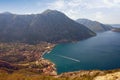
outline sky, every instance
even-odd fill
[[[6,12],[10,12],[16,14],[36,14],[41,13],[47,9],[56,10],[60,11],[64,13],[69,17],[72,19],[77,20],[75,19],[82,18],[86,18],[92,20],[101,22],[107,24],[120,24],[120,0],[0,0],[0,13]]]

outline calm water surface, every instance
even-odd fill
[[[86,40],[80,41],[76,43],[72,43],[60,44],[55,47],[49,54],[44,55],[44,58],[48,59],[55,63],[58,73],[73,71],[81,70],[85,70],[98,69],[105,70],[117,68],[120,68],[120,33],[116,32],[108,31],[109,32],[98,33],[98,35],[94,37],[90,38]]]

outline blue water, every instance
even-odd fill
[[[80,41],[76,43],[72,43],[60,44],[55,47],[49,54],[44,55],[44,58],[48,59],[55,63],[58,73],[73,71],[82,70],[90,70],[95,69],[106,70],[111,69],[120,68],[120,33],[116,32],[108,31],[109,32],[98,33],[97,36],[90,38],[86,40]]]

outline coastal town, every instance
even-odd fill
[[[42,56],[46,53],[52,50],[55,46],[55,44],[53,44],[45,42],[42,42],[36,45],[31,45],[23,43],[0,43],[0,69],[5,68],[7,69],[5,70],[8,70],[8,66],[16,67],[18,69],[13,69],[13,72],[17,70],[26,69],[29,71],[41,74],[50,75],[55,76],[53,75],[57,75],[56,68],[55,69],[55,64],[51,62],[50,61],[43,58]],[[7,65],[5,66],[2,65]]]

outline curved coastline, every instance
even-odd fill
[[[44,51],[42,54],[40,59],[45,60],[48,62],[52,63],[52,67],[54,70],[52,74],[52,76],[57,76],[58,74],[55,66],[56,66],[54,62],[53,64],[53,62],[49,60],[44,58],[45,53],[46,54],[49,54],[56,45],[57,44],[52,44],[52,47],[48,47],[47,46],[48,50]]]
[[[56,66],[57,67],[57,70],[59,74],[59,71],[60,71],[60,74],[63,73],[70,71],[71,72],[71,71],[88,70],[89,71],[90,70],[98,69],[98,70],[105,70],[105,71],[108,71],[108,70],[115,70],[116,68],[119,68],[119,65],[117,63],[119,63],[119,62],[117,62],[117,59],[119,60],[119,56],[116,56],[112,58],[115,61],[115,63],[111,63],[111,64],[113,64],[113,65],[109,66],[110,64],[107,64],[110,63],[111,61],[106,61],[106,63],[104,63],[104,64],[101,62],[104,61],[104,59],[106,60],[106,58],[107,58],[111,60],[109,57],[106,57],[110,55],[111,56],[111,55],[118,55],[119,54],[116,50],[120,50],[118,49],[119,44],[118,44],[119,40],[118,39],[120,38],[116,36],[119,36],[119,33],[115,33],[111,31],[105,32],[104,33],[100,33],[100,34],[99,33],[97,37],[93,37],[94,38],[88,39],[88,40],[85,40],[82,42],[81,40],[80,42],[77,43],[77,45],[74,44],[74,45],[70,44],[70,45],[66,45],[66,44],[60,45],[60,46],[55,47],[55,49],[51,52],[51,54],[45,55],[45,57],[44,58],[51,60],[51,62],[55,63]],[[77,65],[74,64],[74,65],[72,63],[74,63],[74,61],[70,61],[70,60],[65,59],[67,56],[71,58],[73,57],[74,59],[79,59],[80,60],[80,66],[83,64],[87,65],[87,64],[84,63],[84,61],[82,60],[82,55],[85,55],[89,53],[87,51],[91,51],[91,50],[94,50],[95,49],[90,47],[92,45],[96,47],[95,50],[96,50],[96,53],[94,53],[95,51],[93,51],[93,56],[89,55],[90,56],[90,58],[87,59],[87,60],[91,60],[91,57],[93,57],[93,56],[98,56],[98,58],[95,57],[93,60],[95,60],[96,59],[96,65],[94,66],[93,67],[90,65],[90,67],[89,68],[92,67],[91,69],[83,69],[87,67],[84,67],[84,65],[82,66],[82,68],[80,69],[77,68],[78,69],[74,68],[76,66],[78,67],[79,63],[76,63]],[[70,56],[70,53],[72,53],[71,50],[73,50],[72,48],[74,47],[74,50],[76,50],[75,52],[77,52],[78,51],[78,53],[76,53],[76,54],[79,54],[80,52],[79,51],[80,48],[82,50],[81,53],[82,53],[82,55],[80,57],[79,56],[78,57],[73,57],[75,55],[75,53],[74,54],[72,54],[73,56]],[[71,63],[71,66],[74,66],[69,68],[69,71],[67,67],[67,71],[65,70],[66,69],[66,67],[64,67],[64,63],[69,62]],[[101,46],[102,44],[100,44],[98,42],[95,42],[95,39],[96,41],[101,41],[103,43],[103,45],[107,46],[107,47]],[[96,54],[98,52],[97,50],[99,49],[100,52],[99,53],[102,51],[102,52],[105,52],[105,54]],[[97,62],[97,59],[100,60],[101,64],[103,64],[103,65],[100,65],[101,68],[100,69],[98,65],[99,65],[99,62]],[[52,53],[54,54],[55,53],[56,56],[52,56]],[[61,56],[61,58],[58,56],[57,58],[57,55],[60,55]],[[89,49],[86,48],[87,45],[89,47]],[[101,46],[101,49],[99,48],[99,45]],[[83,52],[83,50],[87,52],[84,52],[84,54],[82,52]],[[103,58],[102,61],[99,59]],[[63,65],[63,67],[61,68],[61,65]],[[110,41],[107,41],[108,38]],[[112,43],[112,44],[109,45],[109,43]],[[74,70],[71,69],[71,68],[74,68]],[[113,39],[113,37],[116,37]],[[114,41],[115,43],[112,43]],[[112,50],[109,50],[109,49],[112,49]],[[116,54],[113,54],[113,53],[116,53]],[[64,55],[64,56],[61,56],[61,55]],[[57,59],[58,59],[58,62],[57,62]],[[58,57],[60,58],[59,60]],[[101,38],[103,38],[102,40]],[[94,43],[94,45],[92,43]],[[66,66],[67,64],[65,64]],[[116,65],[118,65],[117,67]],[[103,66],[102,68],[101,66]],[[66,56],[66,57],[63,57]],[[60,68],[59,65],[60,65]],[[104,68],[105,65],[105,68]],[[88,44],[88,43],[90,43]],[[72,46],[70,47],[70,46]],[[79,48],[78,47],[79,46]],[[67,50],[68,49],[68,51]],[[51,55],[49,56],[49,55]],[[102,57],[102,56],[104,56]],[[54,58],[54,57],[56,57]],[[99,58],[99,57],[101,57]],[[86,59],[84,58],[84,59]],[[63,59],[61,60],[61,59]],[[62,62],[62,61],[64,61]],[[109,62],[107,63],[107,62]],[[88,65],[89,66],[89,64]],[[66,45],[66,46],[65,45]],[[82,46],[81,46],[82,45]],[[113,45],[114,45],[114,46]],[[113,46],[113,47],[112,46]],[[84,48],[85,47],[85,48]],[[97,47],[98,47],[98,48]],[[59,49],[58,49],[59,48]],[[63,49],[64,48],[64,49]],[[65,52],[64,52],[65,51]],[[61,61],[61,62],[60,61]]]

